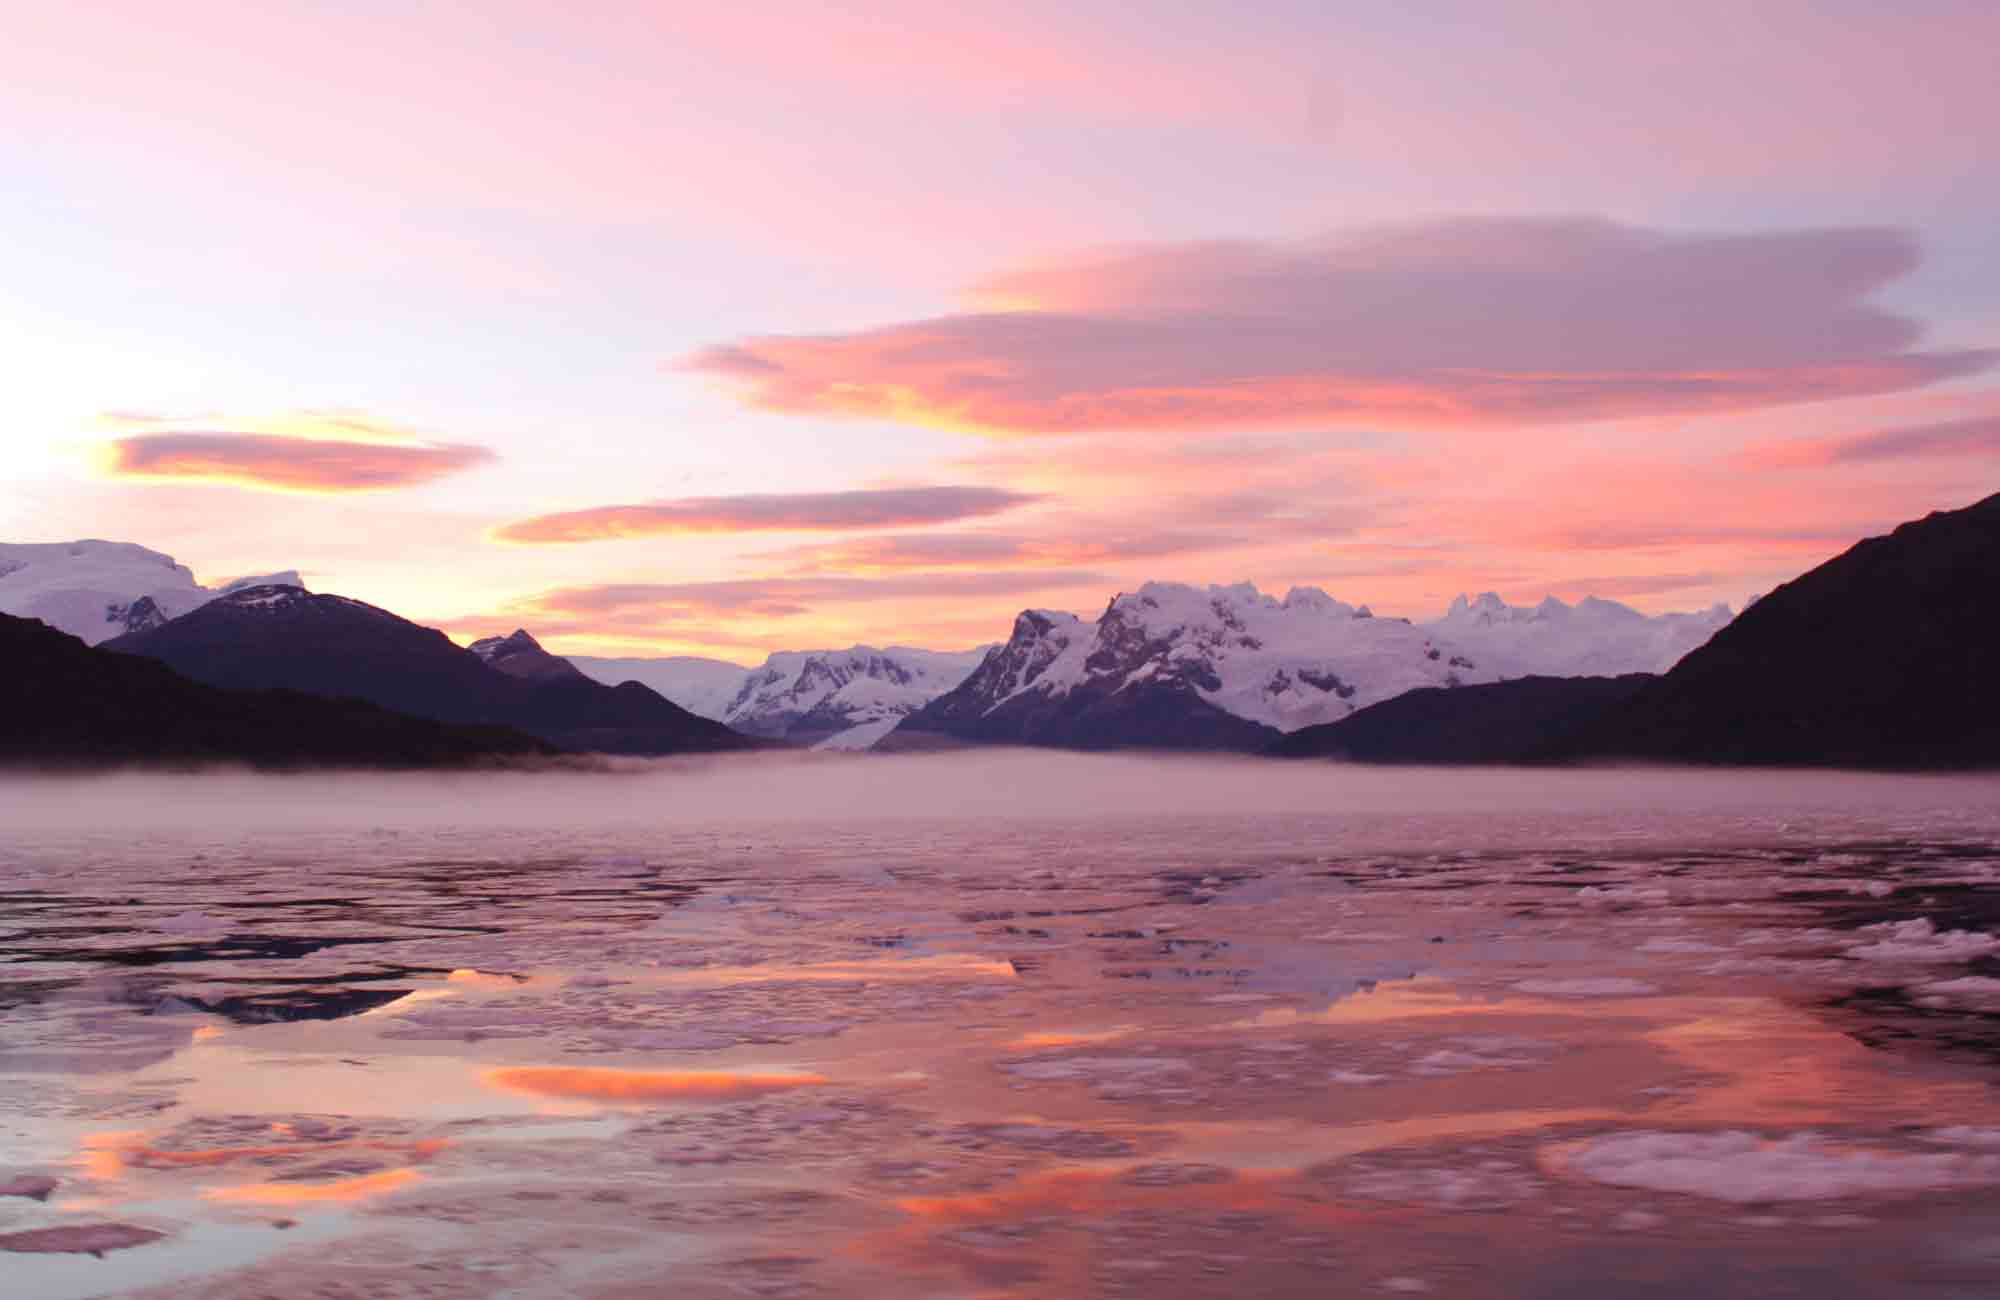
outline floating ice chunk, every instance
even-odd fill
[[[1848,955],[1864,960],[1939,963],[1970,961],[2000,950],[2000,937],[1972,931],[1939,931],[1928,918],[1863,927],[1862,933],[1883,936],[1876,941],[1847,948]]]
[[[1365,1168],[1350,1172],[1334,1165],[1325,1176],[1342,1194],[1362,1199],[1420,1205],[1449,1210],[1492,1210],[1510,1207],[1536,1197],[1544,1186],[1540,1180],[1504,1162],[1492,1162],[1495,1167],[1449,1168]]]
[[[1138,1057],[1100,1057],[1076,1057],[1046,1061],[1027,1061],[1003,1063],[1001,1069],[1020,1078],[1038,1081],[1126,1079],[1155,1077],[1164,1074],[1188,1072],[1193,1068],[1185,1061],[1168,1058]]]
[[[1389,1077],[1384,1074],[1371,1073],[1345,1070],[1338,1070],[1328,1073],[1328,1082],[1348,1086],[1364,1086],[1385,1081]]]
[[[1844,1198],[1853,1196],[1902,1194],[2000,1184],[2000,1154],[1951,1151],[1910,1152],[1831,1141],[1807,1132],[1774,1141],[1743,1130],[1707,1133],[1632,1131],[1593,1140],[1567,1155],[1566,1168],[1600,1183],[1699,1196],[1739,1204]]]
[[[152,921],[151,928],[164,933],[194,936],[213,936],[227,933],[232,927],[225,919],[195,910],[189,910]]]
[[[1966,976],[1960,978],[1923,984],[1915,990],[1913,1000],[1919,1005],[1934,1009],[1955,1009],[1989,1013],[2000,1013],[2000,979],[1978,976]]]
[[[1696,940],[1672,938],[1653,938],[1640,945],[1639,952],[1649,954],[1706,954],[1724,951],[1720,946]]]
[[[1565,997],[1593,997],[1649,995],[1659,992],[1655,986],[1633,979],[1613,977],[1596,978],[1550,979],[1533,979],[1518,982],[1512,986],[1516,991],[1532,994]]]
[[[100,1257],[106,1252],[145,1245],[162,1239],[166,1234],[154,1230],[123,1224],[105,1224],[57,1226],[0,1235],[0,1252],[89,1254]]]
[[[57,1180],[46,1176],[35,1175],[17,1175],[0,1180],[0,1197],[22,1197],[45,1202],[58,1185]]]

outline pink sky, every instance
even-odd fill
[[[11,361],[0,540],[116,537],[170,552],[208,579],[295,566],[312,582],[469,636],[526,624],[560,649],[724,655],[866,641],[958,646],[997,638],[1027,604],[1090,612],[1147,578],[1318,585],[1383,612],[1428,617],[1459,591],[1612,596],[1652,610],[1744,601],[1874,530],[2000,490],[2000,174],[1990,162],[2000,11],[1985,3],[1699,3],[1619,9],[1562,0],[1499,4],[860,5],[236,4],[11,6],[0,136],[11,201],[0,214],[0,341]]]

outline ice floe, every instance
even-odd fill
[[[1802,1133],[1774,1139],[1746,1131],[1700,1132],[1630,1131],[1590,1140],[1560,1156],[1559,1166],[1597,1182],[1745,1204],[1905,1194],[2000,1185],[2000,1154],[1977,1151],[1905,1150]]]

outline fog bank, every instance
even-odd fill
[[[1089,755],[1056,751],[984,750],[904,756],[768,754],[620,763],[601,770],[500,771],[472,773],[252,773],[240,770],[0,777],[0,828],[109,831],[119,827],[282,828],[670,825],[947,818],[1043,819],[1392,814],[1646,814],[1713,812],[1780,817],[1786,812],[1909,815],[2000,813],[2000,782],[1995,777],[1641,769],[1443,769],[1276,762],[1250,758]]]

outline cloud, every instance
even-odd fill
[[[2000,456],[2000,416],[1987,415],[1824,438],[1793,440],[1751,453],[1752,463],[1771,466],[1818,466],[1916,459],[1986,457]]]
[[[214,482],[275,491],[329,493],[372,491],[417,486],[497,459],[488,448],[464,444],[364,442],[233,432],[165,432],[124,437],[110,443],[107,471],[112,477],[166,481]]]
[[[1156,245],[994,276],[975,287],[979,300],[1004,306],[846,333],[749,337],[696,352],[682,366],[732,383],[750,406],[773,411],[858,416],[950,428],[1013,433],[1336,426],[1398,428],[1500,427],[1669,413],[1743,409],[1907,389],[1985,368],[2000,353],[1915,350],[1919,326],[1866,300],[1919,263],[1912,239],[1892,229],[1842,228],[1746,235],[1675,235],[1592,219],[1447,219],[1298,244],[1241,241]]]
[[[820,606],[916,599],[1003,596],[1051,589],[1077,587],[1112,588],[1118,580],[1098,573],[1074,570],[1057,572],[920,573],[878,578],[820,576],[756,578],[678,583],[602,584],[559,588],[543,592],[512,608],[518,613],[606,618],[632,614],[653,622],[667,617],[716,615],[784,617],[807,613]]]
[[[893,535],[872,535],[821,545],[798,547],[764,554],[761,558],[790,561],[796,574],[865,574],[936,570],[1045,569],[1182,555],[1244,544],[1245,537],[1198,531],[1105,532],[1084,521],[1062,521],[1037,534],[939,532]]]
[[[938,524],[991,515],[1039,500],[1038,496],[996,488],[972,486],[926,486],[817,493],[760,494],[682,499],[635,505],[608,506],[539,516],[501,527],[494,535],[501,540],[522,543],[568,543],[696,533],[736,533],[782,531],[829,531]]]

